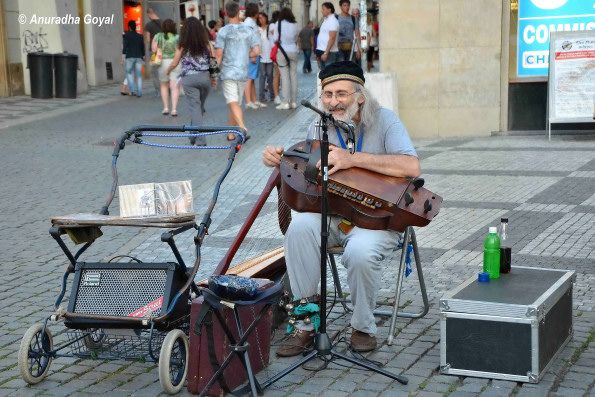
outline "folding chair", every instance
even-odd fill
[[[212,291],[207,288],[201,288],[201,293],[204,298],[204,302],[195,327],[196,330],[201,330],[203,323],[207,317],[207,314],[212,313],[218,320],[223,330],[225,335],[229,340],[231,349],[199,395],[201,397],[206,395],[215,382],[219,380],[225,370],[231,362],[234,354],[238,356],[248,376],[249,384],[252,395],[255,396],[262,393],[262,388],[257,380],[251,367],[248,351],[248,338],[255,329],[263,315],[273,305],[278,303],[280,298],[283,293],[283,284],[280,280],[272,286],[259,293],[252,301],[243,301],[239,300],[233,301],[227,300],[217,295]],[[262,308],[256,315],[253,320],[245,330],[242,325],[238,308],[242,306],[257,305],[263,304]],[[237,341],[226,322],[222,311],[223,307],[232,308],[239,338]]]
[[[396,317],[413,318],[420,318],[426,315],[429,310],[429,304],[417,243],[414,228],[410,226],[405,229],[402,244],[396,249],[401,249],[400,260],[396,275],[396,287],[394,304],[392,310],[375,310],[374,314],[382,316],[391,316],[391,321],[387,343],[388,345],[392,345],[395,335]],[[398,310],[404,275],[407,263],[410,263],[410,255],[413,251],[423,303],[423,308],[419,313],[405,312],[399,312]],[[349,300],[344,298],[335,259],[335,255],[339,255],[343,254],[343,246],[331,247],[327,250],[330,268],[337,293],[339,297],[339,301],[347,312],[352,310],[347,304]]]

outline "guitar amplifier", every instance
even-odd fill
[[[140,319],[159,316],[167,307],[186,280],[185,269],[176,263],[91,263],[79,262],[76,266],[66,317],[65,325],[70,328],[80,329],[93,328],[130,328],[130,321],[123,320],[132,317]],[[175,308],[168,318],[176,319],[188,313],[188,291],[186,290],[177,303]],[[111,319],[101,319],[100,316],[112,316],[123,317],[122,321]],[[73,313],[85,316],[69,317],[67,313]]]

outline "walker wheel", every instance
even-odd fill
[[[189,347],[188,338],[182,330],[175,329],[167,333],[162,344],[159,357],[159,377],[162,388],[167,394],[176,394],[182,390],[187,375]]]
[[[18,364],[21,377],[29,384],[36,384],[42,381],[47,375],[52,359],[50,353],[53,348],[53,339],[50,330],[46,327],[45,332],[42,336],[43,324],[37,323],[32,326],[27,330],[22,338],[18,354]]]

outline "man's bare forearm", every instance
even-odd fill
[[[259,56],[261,52],[260,47],[261,46],[255,46],[250,49],[249,57],[255,57]]]
[[[415,177],[420,175],[421,171],[418,157],[406,155],[382,154],[374,154],[359,152],[352,154],[351,158],[353,166],[365,169],[386,175],[397,177]]]
[[[329,34],[329,40],[327,44],[327,48],[326,48],[325,52],[330,53],[336,39],[337,33],[336,31],[331,31]]]

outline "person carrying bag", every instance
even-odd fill
[[[271,50],[270,57],[273,62],[278,64],[277,60],[278,56],[278,51],[280,50],[284,57],[287,64],[286,66],[289,66],[290,61],[288,56],[286,52],[281,45],[281,21],[279,21],[278,24],[278,36],[279,38],[275,43]],[[278,65],[282,68],[284,66]]]
[[[281,57],[277,52],[277,63],[279,67],[281,79],[282,102],[275,108],[279,110],[284,110],[295,109],[297,106],[297,65],[299,50],[297,44],[297,39],[299,31],[296,21],[291,9],[285,7],[280,11],[278,23],[278,28],[276,33],[278,49],[282,55]]]

